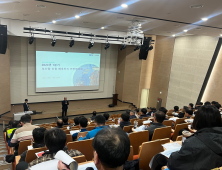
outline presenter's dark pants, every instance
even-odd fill
[[[62,117],[67,116],[67,109],[62,109]]]

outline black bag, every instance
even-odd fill
[[[130,161],[126,161],[123,167],[123,170],[139,170],[139,160],[141,159],[135,159],[137,160]]]
[[[15,155],[14,154],[12,155],[6,155],[6,162],[10,163],[15,161]]]

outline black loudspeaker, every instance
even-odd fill
[[[150,43],[150,42],[152,39],[152,37],[144,37],[144,40],[143,44],[140,49],[139,57],[140,61],[141,59],[146,60],[148,55],[149,49],[148,51]]]
[[[5,54],[7,49],[7,25],[0,25],[0,54]]]
[[[109,107],[114,107],[114,105],[113,104],[109,104]]]

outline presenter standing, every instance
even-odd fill
[[[67,97],[64,97],[64,101],[62,101],[62,117],[67,116],[67,111],[69,103],[69,101],[67,101]]]
[[[23,103],[24,112],[27,111],[29,111],[28,100],[29,99],[25,99],[25,103]]]

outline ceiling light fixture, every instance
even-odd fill
[[[75,42],[72,37],[71,40],[69,44],[69,47],[72,47],[74,44]]]
[[[209,19],[207,18],[202,18],[202,21],[207,21]]]
[[[129,6],[127,4],[123,4],[121,5],[123,8],[127,8]]]
[[[184,30],[184,32],[187,32],[189,30]]]
[[[101,27],[101,29],[106,29],[103,27]]]
[[[204,6],[202,5],[198,5],[200,4],[196,5],[191,5],[190,8],[195,8],[193,9],[198,8],[202,8]]]
[[[222,37],[222,34],[219,35]]]
[[[175,37],[175,33],[174,35],[171,36]]]
[[[54,20],[51,22],[55,24],[57,22]]]
[[[79,15],[75,15],[75,19],[76,17],[77,19],[81,17]]]
[[[56,38],[53,36],[51,43],[51,47],[52,45],[54,47],[56,43]]]

